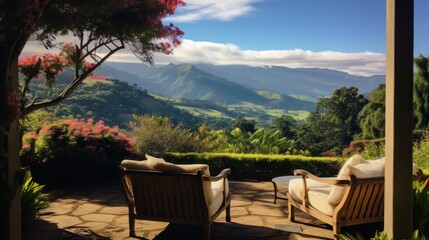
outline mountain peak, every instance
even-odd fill
[[[202,73],[202,71],[198,68],[192,64],[183,64],[178,66],[179,71],[189,73]],[[204,74],[208,74],[210,73],[206,73]]]

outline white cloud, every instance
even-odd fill
[[[225,21],[231,20],[237,17],[245,15],[254,10],[253,3],[260,1],[261,0],[226,0],[222,1],[216,0],[186,0],[187,5],[176,10],[175,15],[164,19],[165,21],[178,22],[194,22],[200,20],[209,19],[213,19]]]
[[[293,68],[327,68],[342,71],[356,75],[369,76],[377,74],[385,74],[385,55],[381,53],[368,52],[348,53],[329,51],[314,52],[309,50],[296,49],[290,50],[268,50],[264,51],[244,50],[233,44],[227,44],[208,42],[200,42],[189,40],[183,40],[182,45],[175,49],[173,55],[169,55],[155,54],[155,63],[159,64],[178,63],[205,63],[219,65],[230,65],[235,64],[239,65],[262,66],[281,66]],[[121,52],[120,55],[116,54],[109,59],[109,61],[130,61],[134,62],[139,61],[130,53]]]
[[[240,49],[237,45],[220,43],[206,42],[201,42],[185,39],[180,46],[175,49],[172,55],[155,54],[154,59],[156,64],[180,63],[205,63],[219,65],[230,65],[235,64],[239,65],[262,66],[281,66],[293,68],[327,68],[342,71],[356,75],[369,76],[377,74],[385,74],[385,55],[381,53],[368,52],[348,53],[329,51],[314,52],[314,51],[298,49],[288,50],[269,50],[261,51]],[[139,60],[128,50],[123,50],[116,53],[108,59],[109,61],[122,62],[138,62]],[[40,52],[44,52],[43,47],[31,41],[26,48],[24,54]]]

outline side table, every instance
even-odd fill
[[[289,175],[286,176],[281,176],[273,178],[272,181],[274,188],[274,204],[276,204],[276,200],[279,199],[287,200],[287,198],[283,197],[279,197],[278,194],[278,185],[276,184],[289,185],[290,180],[298,178],[301,178],[301,176]]]

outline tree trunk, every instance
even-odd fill
[[[17,59],[11,62],[8,53],[8,45],[4,42],[0,41],[0,239],[4,239],[17,240],[21,239],[21,215],[20,192],[20,184],[22,180],[20,168],[19,155],[20,144],[19,137],[19,123],[18,119],[14,114],[10,112],[10,107],[8,103],[8,97],[10,92],[19,90],[18,89]],[[11,118],[14,118],[13,122]]]
[[[21,198],[20,193],[24,174],[20,167],[19,155],[20,147],[19,120],[19,114],[22,110],[22,105],[20,108],[18,73],[18,58],[22,51],[28,39],[34,31],[39,16],[37,16],[38,12],[42,10],[48,1],[36,1],[40,4],[32,4],[27,1],[19,0],[0,0],[1,7],[0,12],[1,17],[0,24],[0,240],[21,240]]]
[[[21,188],[23,177],[22,171],[21,171],[19,155],[20,149],[20,143],[19,118],[17,117],[10,125],[8,135],[8,162],[9,186],[11,190],[11,205],[9,211],[9,239],[20,240],[21,238]],[[9,76],[11,80],[12,89],[17,92],[19,91],[18,80],[18,64],[17,60],[12,63],[10,67]]]

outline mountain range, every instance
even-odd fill
[[[106,78],[117,79],[109,81],[90,81],[80,87],[60,106],[48,110],[59,116],[91,117],[104,120],[108,124],[126,127],[128,122],[132,120],[132,114],[154,114],[164,116],[170,116],[176,122],[182,122],[189,126],[197,126],[201,121],[216,128],[228,127],[234,119],[242,117],[256,120],[260,126],[270,127],[273,119],[285,114],[291,115],[300,121],[304,120],[309,112],[315,110],[316,102],[302,99],[313,99],[323,96],[321,92],[330,92],[342,86],[357,86],[365,91],[370,92],[380,83],[384,83],[383,76],[364,77],[354,76],[341,72],[323,69],[293,69],[277,67],[261,68],[242,66],[226,66],[179,64],[171,64],[154,67],[148,67],[142,64],[130,63],[107,63],[97,70],[97,74],[103,73]],[[61,85],[72,79],[72,71],[65,71],[56,84]],[[40,97],[47,93],[39,83],[33,86],[36,90],[35,94]],[[298,79],[302,80],[289,81],[289,77]],[[327,81],[331,78],[336,81]],[[273,85],[279,86],[276,90]],[[299,95],[301,99],[294,97]],[[312,90],[308,90],[310,85]]]
[[[222,66],[203,64],[172,64],[150,67],[140,63],[126,63],[108,62],[97,69],[97,74],[102,73],[106,78],[122,80],[137,88],[146,90],[161,101],[168,101],[172,105],[202,119],[207,123],[219,126],[225,126],[229,122],[240,117],[257,119],[259,124],[268,126],[273,119],[284,114],[289,114],[301,120],[305,119],[307,113],[315,110],[317,98],[331,96],[334,90],[344,86],[349,87],[354,86],[359,88],[361,95],[370,92],[385,81],[385,75],[377,75],[369,77],[357,76],[334,70],[313,68],[309,69],[303,68],[296,69],[283,67],[255,67],[239,65]]]
[[[101,72],[108,77],[126,81],[155,93],[168,97],[207,100],[228,104],[233,104],[237,102],[250,102],[263,105],[268,102],[265,96],[261,96],[256,90],[264,90],[285,96],[314,101],[321,97],[330,96],[334,90],[343,86],[349,87],[353,86],[358,88],[362,94],[369,92],[385,82],[385,75],[375,75],[370,77],[351,75],[347,73],[335,70],[314,68],[291,68],[274,66],[270,67],[256,67],[240,65],[181,64],[177,65],[171,64],[161,66],[149,67],[140,63],[124,63],[110,62],[101,67]]]

